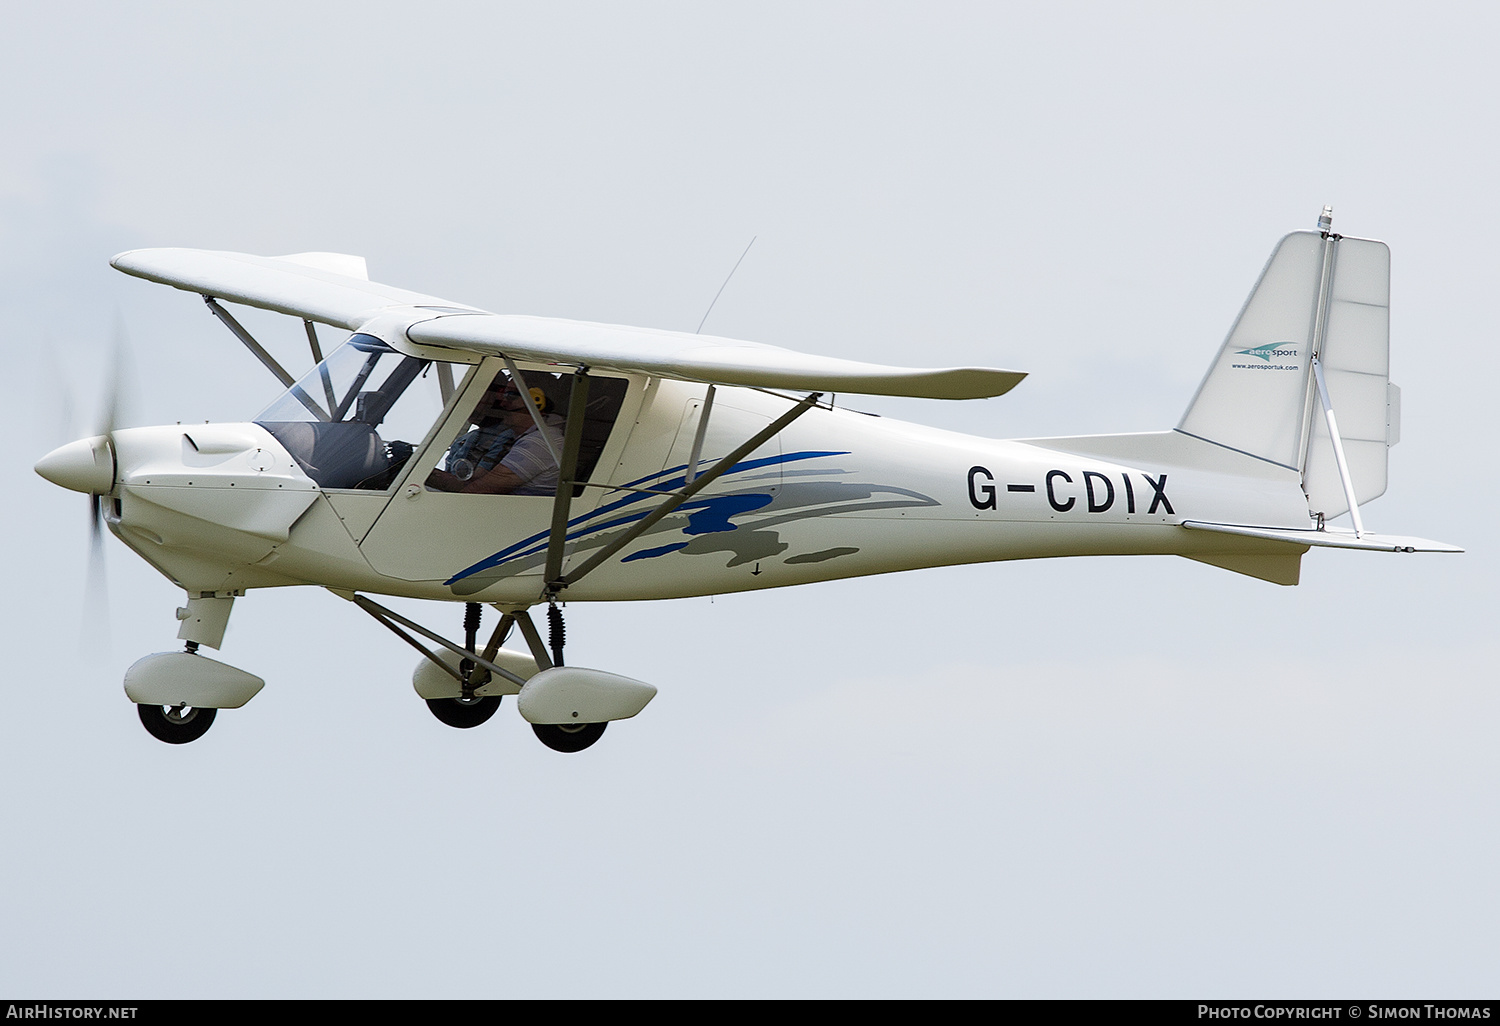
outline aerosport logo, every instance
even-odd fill
[[[1298,354],[1296,342],[1287,341],[1272,343],[1252,348],[1237,351],[1236,355],[1244,355],[1257,357],[1269,363],[1273,359],[1295,358]]]

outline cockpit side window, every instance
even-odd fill
[[[570,418],[571,386],[569,375],[542,371],[523,371],[519,382],[503,371],[491,381],[468,416],[468,427],[455,438],[426,481],[427,488],[438,491],[514,495],[554,495],[557,489],[564,433]],[[590,375],[577,468],[572,476],[575,482],[588,481],[601,457],[626,397],[629,381],[624,378]],[[583,494],[584,484],[573,484],[574,497]]]
[[[623,404],[629,384],[628,379],[611,377],[595,376],[591,380],[577,474],[577,481],[590,482],[592,474],[600,459]],[[580,497],[584,491],[582,483],[574,486],[574,497]]]
[[[444,407],[440,375],[431,372],[433,362],[403,355],[373,336],[357,333],[292,386],[256,418],[256,422],[271,432],[321,488],[338,489],[384,490],[391,485],[415,449],[428,434]]]

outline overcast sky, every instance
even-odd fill
[[[0,31],[0,316],[12,386],[4,409],[9,559],[0,769],[0,992],[81,997],[892,996],[1468,996],[1494,994],[1500,962],[1500,707],[1495,684],[1494,415],[1499,18],[1486,6],[1342,4],[320,4],[13,4]],[[964,566],[734,597],[569,607],[569,660],[654,682],[659,698],[580,756],[542,748],[510,702],[481,730],[444,728],[410,690],[411,651],[345,602],[317,589],[256,592],[237,602],[221,658],[267,679],[263,693],[191,746],[164,746],[143,732],[119,682],[140,655],[174,648],[180,592],[110,537],[108,612],[86,613],[86,499],[44,483],[30,468],[52,446],[91,432],[111,335],[123,323],[132,347],[128,424],[250,419],[279,388],[192,296],[118,275],[107,258],[140,246],[362,253],[374,279],[490,309],[692,330],[747,242],[757,238],[705,330],[833,356],[903,364],[994,365],[1032,372],[1012,394],[983,402],[860,401],[880,413],[995,437],[1172,428],[1279,236],[1313,224],[1328,202],[1338,230],[1392,245],[1392,367],[1405,407],[1387,495],[1363,508],[1367,528],[1463,544],[1464,556],[1310,552],[1294,590],[1169,556]],[[253,326],[290,365],[305,365],[300,325],[266,315]],[[460,608],[408,606],[457,634]]]

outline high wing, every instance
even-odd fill
[[[806,354],[772,346],[712,336],[528,316],[483,314],[479,315],[446,315],[411,325],[407,336],[419,344],[453,347],[489,355],[637,371],[667,377],[729,385],[954,399],[982,398],[1006,393],[1026,375],[1021,372],[984,368],[919,369],[879,365]]]
[[[1023,372],[989,368],[920,369],[889,366],[805,354],[773,346],[711,336],[529,316],[489,314],[483,310],[341,274],[327,268],[356,259],[317,253],[277,258],[184,249],[149,249],[122,253],[110,263],[126,273],[177,288],[356,331],[376,318],[404,318],[406,340],[416,345],[449,348],[479,355],[630,371],[717,384],[954,399],[982,398],[1004,394],[1026,376]]]
[[[332,260],[318,261],[325,266],[314,266],[304,258],[337,256],[332,254],[305,254],[294,257],[263,257],[237,253],[175,248],[133,250],[113,257],[110,265],[128,274],[188,291],[356,331],[379,315],[395,310],[430,308],[482,312],[476,308],[372,282],[328,269]],[[359,258],[345,257],[345,261],[363,263]]]

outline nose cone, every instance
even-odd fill
[[[115,473],[115,459],[108,437],[101,435],[69,443],[52,451],[34,465],[38,474],[51,482],[67,489],[90,494],[106,494],[113,488]]]

